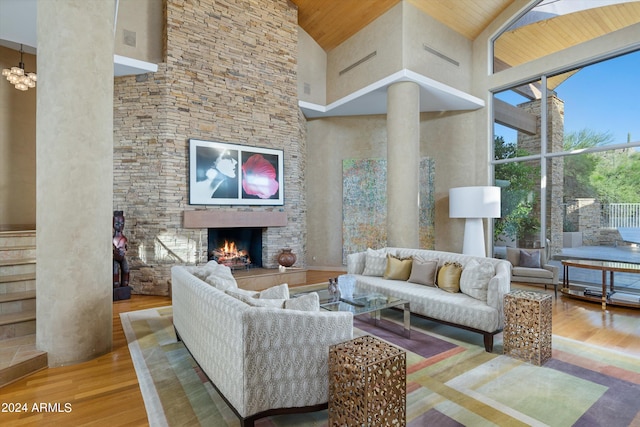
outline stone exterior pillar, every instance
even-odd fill
[[[601,205],[595,198],[578,198],[576,200],[578,207],[578,213],[579,217],[578,226],[578,230],[582,232],[582,240],[584,246],[595,246],[600,245],[601,215]]]
[[[36,127],[36,171],[37,317],[36,343],[39,350],[48,352],[49,367],[73,364],[91,359],[110,351],[112,344],[112,277],[113,121],[113,72],[115,0],[38,1],[37,9],[38,53],[38,73]]]
[[[413,82],[399,82],[388,87],[387,111],[387,246],[398,247],[419,248],[419,177],[420,155],[420,90],[419,85]]]

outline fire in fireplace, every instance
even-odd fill
[[[233,268],[246,268],[251,265],[251,260],[248,251],[242,249],[238,249],[235,242],[231,242],[225,241],[223,246],[219,248],[213,248],[210,256],[219,263]]]
[[[262,267],[262,228],[216,228],[208,230],[208,258],[233,269],[244,269]]]

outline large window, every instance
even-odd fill
[[[613,259],[626,248],[633,249],[636,245],[621,233],[622,228],[640,228],[640,102],[640,89],[636,75],[640,65],[640,51],[553,75],[542,76],[540,80],[512,87],[494,94],[494,173],[496,185],[503,187],[503,216],[495,222],[494,244],[496,248],[507,246],[534,247],[548,247],[551,256],[573,255],[573,251],[597,249],[601,259]]]

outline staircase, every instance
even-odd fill
[[[47,354],[37,350],[35,345],[36,323],[36,293],[35,268],[36,264],[35,231],[0,231],[0,387],[43,368],[47,367]]]

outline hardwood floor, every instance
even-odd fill
[[[141,426],[147,425],[147,416],[135,373],[119,317],[119,313],[169,305],[171,301],[169,297],[145,296],[133,295],[130,300],[115,302],[113,306],[113,351],[91,361],[70,366],[46,369],[0,389],[0,424],[16,426],[23,425],[78,425]],[[560,297],[553,303],[553,333],[570,338],[640,356],[640,310],[617,307],[602,312],[599,304],[591,303]],[[335,271],[310,271],[307,275],[308,284],[320,283],[345,272]],[[542,290],[542,288],[516,284],[512,284],[513,288]],[[16,405],[26,405],[26,411],[16,413]],[[39,410],[42,403],[49,412],[34,411],[34,403]]]
[[[137,426],[148,425],[146,412],[119,316],[121,312],[140,310],[147,308],[171,305],[170,297],[144,296],[135,295],[129,300],[113,302],[113,343],[111,352],[93,360],[70,366],[45,369],[4,387],[0,389],[0,424],[16,426],[47,425],[59,425],[78,426],[82,425]],[[41,404],[45,410],[40,412]]]

